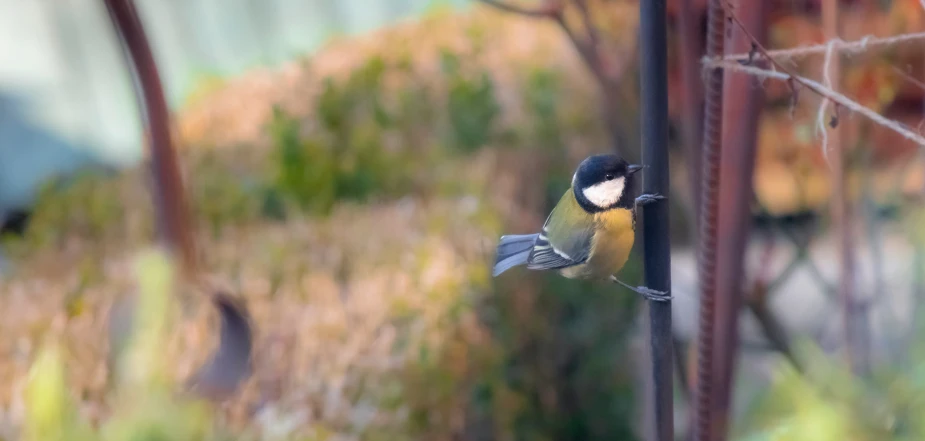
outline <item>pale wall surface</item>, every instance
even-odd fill
[[[102,0],[0,0],[0,211],[30,199],[34,184],[52,172],[88,162],[96,153],[109,163],[130,164],[140,156],[140,124],[129,77]],[[435,2],[431,0],[136,0],[158,61],[170,104],[175,108],[203,75],[238,75],[252,67],[273,65],[313,51],[332,33],[361,33],[423,12]],[[440,2],[464,7],[470,0],[453,0]]]

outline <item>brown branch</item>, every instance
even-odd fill
[[[798,372],[802,372],[802,366],[792,350],[789,336],[780,321],[768,305],[768,298],[771,290],[777,283],[770,280],[770,263],[776,244],[773,239],[773,235],[769,235],[769,241],[765,244],[758,273],[753,284],[750,292],[745,295],[747,307],[756,319],[761,330],[773,349],[788,359]],[[788,266],[777,276],[777,280],[785,276],[793,266]],[[794,262],[800,261],[802,257],[796,256]]]
[[[496,0],[478,0],[482,3],[503,11],[534,18],[547,18],[553,20],[562,29],[580,57],[597,81],[604,96],[604,107],[603,112],[607,123],[611,125],[614,148],[624,156],[628,161],[637,162],[638,156],[623,146],[638,146],[638,139],[625,139],[619,129],[626,129],[621,125],[636,116],[628,114],[633,109],[627,109],[619,87],[621,81],[627,70],[624,66],[615,67],[607,62],[606,54],[601,50],[600,31],[593,25],[590,8],[585,0],[574,0],[586,28],[586,35],[576,32],[565,18],[565,8],[566,4],[564,0],[546,0],[541,6],[530,8],[513,5]],[[635,58],[630,54],[625,58],[630,59]]]
[[[590,10],[586,0],[574,0],[579,10],[585,28],[588,35],[588,42],[591,47],[597,49],[601,40],[597,29],[592,22]]]
[[[564,2],[557,0],[545,1],[543,5],[535,8],[528,8],[494,0],[477,0],[482,3],[503,11],[534,18],[548,18],[556,22],[569,39],[593,74],[605,87],[617,80],[608,70],[605,65],[600,50],[600,38],[599,31],[593,24],[589,7],[586,0],[575,0],[576,5],[580,12],[587,35],[583,36],[578,34],[566,21],[564,12],[565,8]]]
[[[503,11],[534,18],[552,18],[562,13],[562,5],[557,1],[548,1],[542,6],[535,8],[528,8],[510,4],[495,0],[477,0],[482,3]]]
[[[581,38],[575,32],[568,24],[561,13],[552,17],[564,32],[578,52],[581,57],[593,74],[598,80],[602,86],[606,86],[610,80],[604,71],[597,48]]]

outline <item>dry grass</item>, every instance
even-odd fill
[[[428,432],[428,439],[442,439],[462,425],[463,394],[456,394],[451,383],[466,376],[467,363],[480,359],[490,347],[471,307],[473,298],[490,291],[487,259],[504,222],[531,229],[543,221],[533,211],[542,188],[534,183],[530,152],[487,149],[470,158],[457,160],[449,175],[466,190],[451,197],[435,192],[365,205],[341,204],[327,218],[289,218],[285,224],[252,218],[224,226],[216,236],[195,207],[203,265],[214,280],[246,300],[256,325],[255,374],[236,398],[223,407],[223,426],[264,440],[296,434],[305,439],[408,439],[409,415],[423,407],[445,423],[445,432]],[[223,162],[248,170],[261,167],[269,141],[266,129],[274,104],[309,122],[322,79],[329,76],[342,77],[376,54],[414,63],[414,70],[439,90],[439,48],[465,53],[480,45],[478,63],[491,69],[506,125],[513,125],[523,114],[520,85],[525,67],[552,66],[565,77],[560,113],[567,119],[597,119],[588,107],[596,92],[593,81],[555,25],[480,9],[471,15],[434,17],[388,29],[354,40],[334,42],[310,61],[295,62],[276,71],[256,71],[194,99],[176,118],[187,166],[198,163],[200,151],[214,146]],[[38,250],[20,251],[15,273],[0,282],[0,439],[14,439],[24,417],[23,389],[30,365],[44,340],[62,342],[72,392],[85,415],[98,422],[111,411],[106,318],[114,301],[136,290],[130,259],[151,244],[151,207],[142,174],[136,169],[118,178],[115,194],[118,220],[92,236],[76,226]],[[797,168],[775,156],[795,157],[808,166],[810,205],[823,205],[829,191],[810,139],[800,139],[798,126],[775,116],[762,126],[762,152],[770,166],[758,167],[758,196],[778,211],[793,210],[800,185],[781,185]],[[214,347],[216,320],[202,293],[186,288],[177,293],[184,313],[165,352],[173,378],[184,379],[202,364]],[[571,131],[563,134],[571,163],[600,148],[605,133],[597,122],[569,121]],[[612,27],[632,33],[633,4],[614,9]],[[436,381],[425,375],[436,363],[441,371]],[[921,173],[905,185],[921,187]]]
[[[429,439],[459,429],[463,397],[439,396],[449,386],[442,380],[429,381],[426,372],[437,363],[452,379],[461,377],[485,340],[471,307],[473,298],[490,290],[488,261],[503,220],[517,217],[519,203],[541,188],[523,189],[524,173],[530,171],[522,152],[507,153],[488,149],[468,159],[458,159],[449,177],[467,191],[449,196],[434,192],[364,205],[340,204],[328,218],[289,218],[284,224],[251,218],[223,227],[216,236],[199,216],[199,249],[211,278],[245,299],[256,324],[255,373],[238,396],[224,406],[225,427],[266,440],[289,432],[313,439],[388,438],[390,433],[406,439],[410,413],[424,409],[447,423],[445,433],[429,433]],[[266,130],[273,104],[310,123],[313,103],[325,76],[342,77],[376,54],[411,61],[420,78],[432,78],[439,89],[439,49],[467,53],[480,44],[479,62],[491,67],[506,122],[519,118],[522,97],[518,95],[523,66],[554,66],[570,78],[565,92],[575,98],[592,96],[595,85],[555,26],[484,10],[460,17],[440,16],[378,32],[356,40],[335,42],[309,61],[297,62],[274,71],[258,71],[219,87],[189,103],[176,120],[190,178],[202,150],[214,147],[226,165],[252,170],[263,166],[269,141]],[[73,222],[38,249],[14,248],[16,271],[0,282],[0,309],[7,317],[0,325],[0,438],[14,438],[24,416],[22,393],[33,358],[44,341],[60,341],[73,394],[85,415],[97,423],[110,413],[107,328],[107,315],[114,302],[136,290],[130,259],[151,244],[151,209],[142,171],[135,170],[117,178],[116,191],[103,197],[116,199],[117,220],[93,234]],[[195,288],[178,291],[184,313],[163,356],[170,360],[170,375],[178,381],[189,376],[207,358],[215,344],[216,316]],[[594,148],[587,141],[603,134],[597,127],[570,142],[575,160]],[[418,48],[424,40],[432,50]]]
[[[402,407],[403,395],[417,393],[402,389],[401,374],[424,346],[438,354],[447,337],[466,322],[473,323],[467,295],[486,291],[489,276],[486,261],[499,225],[495,205],[506,198],[500,193],[449,199],[423,200],[410,197],[395,203],[366,206],[341,206],[327,219],[299,219],[282,224],[258,223],[227,228],[219,239],[200,233],[200,244],[206,265],[216,280],[247,300],[257,328],[255,375],[227,410],[233,427],[261,430],[280,425],[282,419],[297,418],[300,433],[316,431],[338,433],[349,438],[365,433],[371,427],[397,427],[408,410]],[[5,425],[18,425],[23,416],[22,391],[31,362],[41,342],[49,338],[63,343],[72,391],[87,415],[95,420],[107,414],[107,313],[115,300],[135,290],[130,258],[148,245],[144,237],[113,237],[111,243],[83,241],[74,236],[62,250],[48,249],[30,254],[11,278],[0,280],[0,310],[11,312],[0,324],[0,353],[4,362],[0,364],[0,405]],[[195,290],[181,291],[185,314],[169,348],[165,348],[173,378],[185,378],[203,362],[214,346],[215,318]],[[482,186],[493,168],[494,155],[487,154],[460,169],[460,176]],[[144,201],[144,194],[133,194],[123,202]]]

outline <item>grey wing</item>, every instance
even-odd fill
[[[582,264],[587,261],[590,254],[594,232],[592,228],[577,229],[564,234],[556,234],[554,240],[549,240],[549,220],[548,218],[541,233],[537,238],[527,263],[527,268],[534,270],[543,270],[560,269]]]

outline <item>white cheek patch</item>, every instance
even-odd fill
[[[582,193],[591,203],[598,207],[603,208],[611,207],[619,201],[623,194],[625,183],[625,178],[622,177],[612,180],[599,183],[584,189]]]

